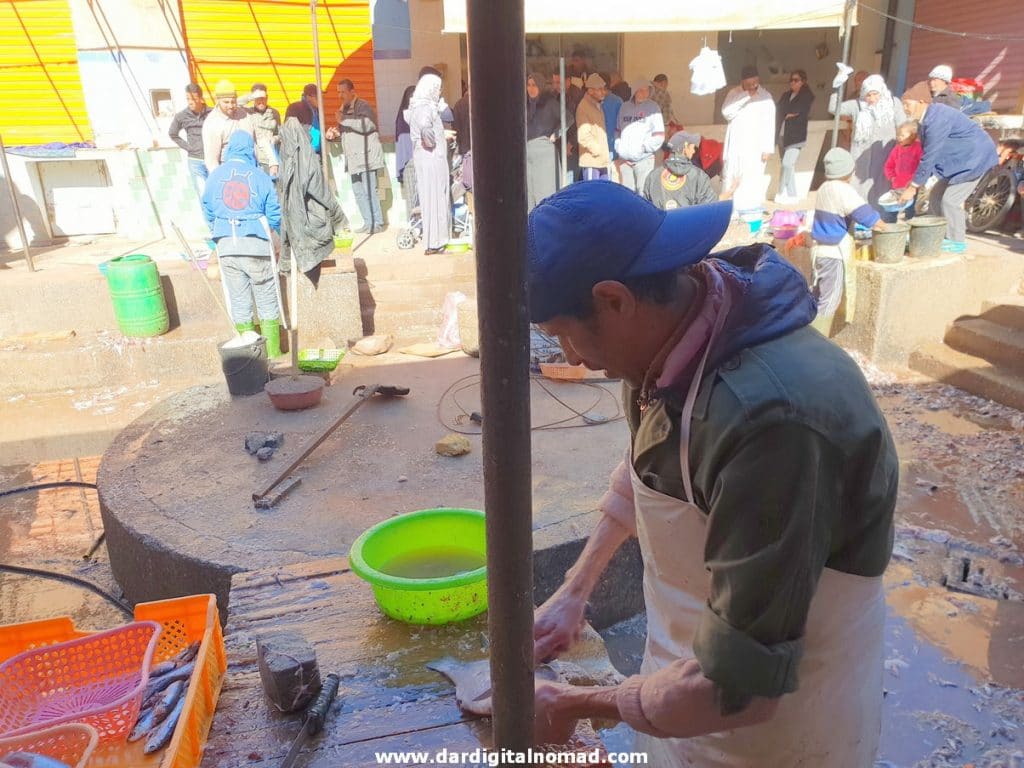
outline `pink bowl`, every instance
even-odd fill
[[[138,716],[161,626],[154,621],[140,621],[66,642],[25,651],[0,664],[0,737],[12,737],[67,722],[79,722],[97,729],[101,743],[125,739]]]

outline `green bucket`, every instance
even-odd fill
[[[487,606],[487,584],[486,565],[447,576],[413,578],[388,574],[389,565],[419,553],[439,551],[456,551],[474,553],[482,564],[486,556],[485,518],[483,511],[441,508],[412,512],[383,521],[361,534],[353,544],[349,554],[349,563],[355,573],[371,584],[377,604],[388,617],[410,624],[442,625],[467,619],[484,612]]]
[[[127,337],[153,337],[167,332],[169,328],[169,317],[159,273],[153,261],[147,255],[135,254],[110,260],[105,271],[116,319],[121,332]]]

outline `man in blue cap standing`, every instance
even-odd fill
[[[874,762],[881,724],[884,603],[882,575],[891,553],[899,465],[889,430],[860,369],[844,352],[810,327],[816,305],[801,275],[772,249],[762,243],[711,254],[729,224],[732,204],[723,202],[662,211],[620,185],[598,182],[566,187],[531,211],[528,244],[530,319],[559,339],[568,360],[622,379],[630,435],[629,452],[600,503],[603,516],[560,589],[536,612],[535,659],[548,660],[569,648],[579,636],[586,602],[613,554],[632,535],[640,540],[649,633],[641,673],[618,686],[599,689],[537,682],[537,741],[565,740],[579,718],[623,719],[638,732],[638,746],[658,768],[711,765],[750,768],[861,768]]]

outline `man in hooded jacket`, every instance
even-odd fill
[[[271,231],[280,232],[281,209],[272,179],[256,164],[253,135],[238,130],[230,135],[223,163],[213,170],[208,177],[202,201],[202,207],[216,246],[222,276],[230,304],[230,312],[239,333],[256,329],[254,310],[258,313],[260,334],[266,339],[268,358],[280,356],[280,310],[277,277],[273,268],[271,251],[274,247]]]
[[[645,182],[644,197],[662,210],[667,210],[713,202],[718,199],[707,174],[693,164],[692,159],[697,152],[701,141],[701,135],[678,131],[667,142],[670,151],[660,172],[650,173]]]
[[[599,504],[602,516],[563,584],[537,612],[534,628],[536,661],[545,661],[569,649],[580,634],[587,602],[616,550],[632,535],[639,539],[648,632],[641,673],[614,687],[585,687],[538,680],[535,688],[535,743],[564,743],[581,717],[625,720],[638,734],[636,746],[658,768],[713,765],[723,768],[862,768],[873,764],[880,734],[883,685],[885,598],[882,576],[891,555],[899,463],[889,430],[864,376],[850,356],[810,327],[816,306],[803,277],[772,248],[759,244],[710,253],[729,226],[732,204],[721,202],[663,212],[619,184],[599,181],[567,186],[531,211],[526,247],[530,320],[559,340],[568,361],[623,379],[629,450]]]

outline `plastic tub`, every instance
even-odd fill
[[[69,723],[6,739],[0,739],[0,762],[7,755],[16,752],[24,752],[36,754],[51,758],[65,764],[71,768],[84,768],[95,749],[99,740],[97,731],[91,726],[78,723]]]
[[[269,378],[269,362],[267,357],[266,340],[254,332],[247,332],[241,336],[233,338],[219,346],[222,368],[229,393],[234,396],[248,396],[262,392]]]
[[[121,740],[127,736],[138,715],[161,628],[155,621],[139,621],[121,627],[56,644],[23,651],[0,664],[0,734],[6,737],[17,736],[67,722],[79,722],[92,726],[104,742]]]
[[[443,508],[416,511],[383,521],[361,534],[352,545],[349,556],[350,566],[355,573],[371,584],[377,604],[387,616],[406,623],[438,625],[465,620],[484,612],[487,606],[487,582],[486,565],[449,576],[430,578],[411,578],[393,575],[382,570],[400,557],[421,552],[458,549],[477,553],[482,560],[486,555],[484,512],[476,510]]]
[[[135,605],[135,619],[158,622],[162,627],[154,655],[154,663],[170,659],[194,641],[201,642],[186,696],[186,702],[174,735],[162,755],[143,756],[143,741],[128,744],[123,742],[99,746],[89,764],[89,768],[136,768],[140,765],[158,765],[162,768],[193,768],[198,765],[212,720],[226,668],[226,656],[215,596],[205,594]],[[0,662],[26,650],[93,635],[76,628],[69,616],[0,627]]]
[[[298,350],[298,366],[300,370],[308,372],[331,372],[335,370],[345,353],[345,349],[316,349],[309,348]]]

